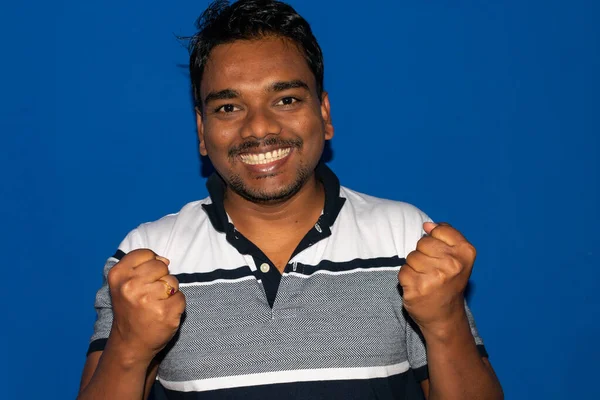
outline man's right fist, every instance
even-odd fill
[[[147,249],[138,249],[127,254],[108,272],[108,281],[112,302],[114,318],[110,335],[110,341],[120,343],[137,361],[149,363],[157,353],[162,350],[176,333],[181,323],[181,316],[185,309],[186,304],[184,295],[178,290],[178,280],[168,272],[169,259],[158,256],[152,251]]]

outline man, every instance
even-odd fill
[[[132,230],[105,266],[105,283],[98,293],[96,303],[98,317],[81,383],[80,399],[145,399],[156,378],[169,399],[239,399],[421,399],[499,399],[503,395],[462,296],[475,258],[475,250],[452,226],[433,224],[423,213],[408,204],[373,198],[340,186],[335,174],[319,161],[326,141],[334,135],[328,95],[323,89],[322,53],[306,21],[286,4],[264,0],[242,0],[230,6],[222,1],[213,3],[198,21],[199,32],[193,37],[190,69],[195,99],[200,153],[209,157],[217,173],[208,179],[209,198],[188,204],[180,212]]]

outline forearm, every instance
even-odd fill
[[[475,341],[471,333],[467,318],[465,316],[459,319],[457,323],[451,324],[442,332],[429,333],[423,332],[427,346],[429,378],[429,400],[450,399],[459,399],[463,400],[476,399],[503,399],[502,389],[491,367],[484,362],[476,346]]]
[[[150,364],[145,362],[136,360],[128,355],[125,350],[114,344],[109,339],[106,348],[97,361],[97,366],[92,376],[87,379],[87,382],[82,382],[82,386],[77,400],[132,399],[145,399],[148,394],[146,388],[154,378],[148,376],[155,374],[155,368],[150,367]]]

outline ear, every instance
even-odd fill
[[[327,92],[323,92],[321,102],[321,113],[324,125],[325,131],[325,140],[329,140],[333,138],[334,134],[334,128],[332,124],[328,94]]]
[[[196,115],[197,129],[197,133],[199,141],[199,151],[202,156],[207,156],[207,152],[205,144],[204,135],[204,131],[203,120],[201,111],[197,106],[195,109]]]

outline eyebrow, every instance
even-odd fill
[[[273,92],[278,92],[290,89],[302,88],[308,91],[310,90],[307,84],[301,80],[293,80],[291,81],[281,81],[275,82],[269,86],[268,91]]]
[[[292,80],[290,81],[280,81],[272,83],[267,89],[268,92],[279,92],[291,89],[300,88],[310,91],[308,84],[301,80]],[[204,99],[204,104],[208,104],[210,102],[219,100],[234,99],[240,97],[240,93],[233,89],[226,89],[214,92],[210,92]]]
[[[208,104],[210,102],[218,100],[228,99],[232,99],[236,98],[240,96],[239,92],[232,89],[226,89],[219,91],[215,92],[211,92],[206,96],[204,100],[204,104]]]

